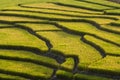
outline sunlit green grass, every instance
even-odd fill
[[[32,19],[25,17],[27,18],[23,17],[11,16],[0,16],[0,20],[11,21],[44,21],[42,20],[38,19],[34,19],[30,18]]]
[[[13,25],[2,23],[0,23],[0,28],[3,27],[9,27]]]
[[[107,72],[105,71],[110,71],[118,73],[120,73],[120,57],[110,56],[105,57],[104,59],[97,61],[99,62],[93,63],[93,64],[89,66],[89,68],[94,69],[98,69],[99,71],[99,69],[104,71]]]
[[[120,44],[120,36],[116,34],[104,31],[100,30],[94,26],[88,23],[80,22],[69,22],[71,23],[67,22],[59,22],[60,25],[62,25],[67,28],[72,30],[85,33],[89,34],[93,34],[98,36],[104,39],[111,41],[115,43]],[[109,36],[108,37],[108,35],[109,35]]]
[[[45,42],[32,35],[26,31],[21,29],[15,28],[3,28],[5,29],[0,29],[0,35],[1,33],[0,38],[0,45],[6,45],[21,46],[25,46],[39,48],[39,49],[45,51],[43,50],[47,50],[47,46],[46,46]]]
[[[25,26],[26,26],[37,32],[38,31],[44,31],[47,30],[45,31],[50,30],[61,30],[53,25],[44,23],[40,22],[42,23],[39,22],[38,24],[36,23],[37,24],[31,23],[17,23]]]
[[[92,36],[86,35],[85,38],[87,40],[97,45],[98,45],[105,50],[106,54],[114,54],[112,55],[116,54],[114,55],[120,55],[120,47],[117,46],[103,41],[96,38]]]
[[[99,24],[101,25],[104,24],[108,24],[112,22],[115,22],[115,20],[108,19],[102,18],[103,19],[99,18],[85,18],[88,20],[94,21]]]
[[[73,11],[74,14],[78,14],[82,12],[85,12],[85,13],[98,13],[101,14],[101,12],[96,12],[96,11],[90,11],[91,10],[81,9],[81,8],[78,9],[78,8],[74,8],[74,7],[60,6],[60,5],[52,4],[52,3],[36,3],[36,4],[26,4],[22,6],[27,6],[27,7],[37,7],[37,8],[43,8],[44,11],[46,9],[50,10],[50,11],[56,11],[57,12],[58,11],[59,12],[59,9],[61,12],[63,12],[62,10],[66,10],[66,12],[72,12]],[[52,9],[56,9],[56,10],[52,10]],[[28,9],[28,8],[27,8]],[[30,8],[29,8],[30,9]],[[40,9],[39,9],[40,10]],[[51,9],[51,10],[50,9]],[[64,12],[65,12],[65,11]]]
[[[5,72],[8,72],[6,71],[16,74],[20,75],[19,74],[19,73],[24,75],[35,76],[32,78],[36,77],[39,78],[43,77],[41,78],[46,78],[46,79],[50,78],[51,74],[52,74],[53,70],[44,66],[38,65],[32,63],[24,62],[17,61],[9,60],[0,59],[0,65],[1,63],[0,70],[1,70]]]
[[[120,20],[119,20],[115,22],[111,22],[110,24],[116,26],[120,26]]]
[[[25,78],[18,76],[11,75],[5,74],[0,73],[0,79],[7,80],[27,80],[27,78]]]
[[[120,27],[118,26],[106,25],[103,25],[100,27],[110,30],[117,32],[120,32]]]
[[[6,14],[15,14],[13,15],[14,16],[14,15],[21,15],[22,16],[22,15],[25,15],[26,16],[27,15],[27,16],[36,16],[36,17],[39,17],[37,19],[40,18],[41,19],[42,18],[43,19],[43,18],[46,19],[46,18],[54,18],[54,19],[73,19],[74,18],[75,19],[76,17],[68,17],[68,16],[63,16],[63,15],[55,15],[55,14],[49,14],[49,13],[48,14],[44,14],[44,13],[33,13],[33,12],[24,12],[24,11],[5,11],[5,12],[1,12],[1,13],[6,15]],[[31,18],[32,18],[32,17]],[[34,18],[34,17],[33,17]],[[48,20],[49,20],[49,19]]]
[[[18,1],[20,0],[15,0],[13,1],[15,2],[11,2],[14,0],[4,0],[5,1],[2,0],[0,4],[0,9],[2,9],[6,7],[15,6],[17,6],[19,4],[30,4],[44,2],[68,2],[65,0],[53,0],[55,1],[51,0],[24,0]],[[69,0],[71,2],[74,0]]]
[[[112,10],[106,10],[105,12],[108,14],[113,14],[120,15],[120,9],[114,9]]]
[[[72,71],[74,67],[75,63],[74,64],[74,59],[72,58],[67,58],[65,62],[62,64],[61,65],[62,68],[64,69],[64,68],[69,70]]]
[[[77,55],[79,58],[81,63],[78,65],[82,66],[85,66],[96,60],[101,58],[101,57],[98,51],[95,50],[95,49],[88,45],[84,43],[80,40],[80,36],[76,36],[74,35],[68,34],[62,31],[53,31],[50,29],[52,31],[39,31],[36,33],[50,40],[53,46],[52,50],[56,50],[61,52],[67,56],[70,55]],[[56,30],[56,28],[54,25],[53,28],[54,26]],[[29,27],[28,24],[27,26]],[[92,56],[97,56],[95,57]],[[38,26],[37,24],[36,26]],[[42,27],[44,27],[43,25]],[[34,26],[35,28],[35,25]]]
[[[11,58],[12,59],[20,60],[24,60],[32,62],[43,63],[43,64],[52,65],[54,67],[58,67],[58,63],[56,62],[57,61],[51,58],[39,55],[36,54],[31,52],[24,51],[10,50],[2,50],[1,48],[0,53],[0,57],[3,57],[7,59]]]
[[[57,73],[56,73],[58,78],[68,80],[73,80],[71,79],[76,80],[111,80],[113,79],[102,77],[101,77],[93,75],[81,74],[82,73],[73,74],[70,72],[65,71],[61,70],[58,70]]]
[[[91,75],[81,74],[75,74],[74,77],[75,80],[112,80],[112,79],[101,77]]]
[[[120,35],[101,30],[90,24],[85,22],[73,22],[69,22],[69,20],[76,19],[86,19],[94,21],[99,24],[101,25],[101,27],[115,32],[120,32],[119,25],[119,19],[118,21],[113,19],[104,18],[102,17],[107,17],[116,18],[120,19],[119,13],[120,15],[120,13],[119,9],[112,8],[115,7],[120,7],[120,5],[115,3],[104,0],[83,0],[78,1],[74,0],[20,0],[22,1],[17,0],[11,1],[13,0],[4,0],[0,2],[0,10],[8,9],[5,11],[0,11],[0,20],[14,22],[15,24],[4,23],[0,22],[0,48],[7,48],[11,46],[19,46],[26,47],[35,48],[39,49],[43,51],[47,51],[48,47],[43,40],[37,38],[34,34],[36,34],[50,41],[50,42],[53,46],[53,48],[51,48],[51,54],[54,54],[54,51],[58,52],[57,51],[62,53],[65,57],[66,61],[60,64],[54,59],[49,57],[47,57],[33,53],[36,51],[32,50],[30,50],[34,52],[30,52],[23,50],[14,50],[0,49],[0,78],[6,79],[17,80],[26,80],[30,79],[37,80],[41,80],[45,79],[48,80],[51,76],[53,72],[53,68],[58,69],[56,68],[61,69],[57,71],[55,75],[62,80],[72,80],[70,79],[79,80],[111,80],[106,78],[105,78],[92,75],[94,74],[89,75],[85,74],[80,74],[78,73],[74,74],[72,73],[74,69],[75,65],[79,70],[84,73],[84,70],[89,70],[87,69],[95,70],[95,75],[97,71],[103,72],[101,73],[106,73],[110,71],[114,73],[120,73],[120,56],[119,58],[120,52],[120,47],[115,45],[120,45]],[[88,34],[84,36],[84,39],[100,47],[105,51],[106,57],[102,58],[100,51],[96,50],[93,46],[86,43],[81,40],[81,36],[75,35],[74,32],[75,31],[79,33],[84,33]],[[69,34],[64,31],[51,23],[53,21],[54,21],[60,25],[71,30],[72,30],[73,33]],[[13,28],[19,26],[27,27],[31,29],[31,33],[27,30],[24,28],[25,29]],[[23,6],[32,7],[36,7],[36,9],[34,8],[25,8],[18,6],[18,4],[22,4]],[[76,64],[75,63],[75,61],[73,57],[78,57],[79,61],[78,65]],[[62,4],[49,3],[45,3],[48,2],[57,2]],[[99,39],[91,35],[95,35],[103,39]],[[106,13],[111,14],[115,14],[113,15],[107,15]],[[41,22],[44,21],[49,21],[49,25],[47,22]],[[84,1],[89,1],[90,3],[86,2]],[[91,17],[91,18],[84,18],[86,17]],[[113,22],[116,25],[112,25]],[[33,35],[32,33],[31,35],[32,31],[33,29]],[[37,9],[37,8],[41,8],[42,9]],[[106,9],[110,9],[111,10],[106,10]],[[35,53],[39,53],[39,50],[38,52]],[[94,17],[93,19],[92,16]],[[101,17],[103,18],[98,18]],[[66,22],[63,21],[65,20]],[[106,40],[101,40],[104,39]],[[27,78],[22,78],[25,77]]]
[[[89,3],[90,1],[90,3],[102,5],[107,6],[115,7],[120,8],[120,5],[119,4],[108,1],[104,0],[95,0],[97,1],[93,0],[85,0],[82,2],[87,1]]]
[[[54,6],[57,6],[53,4],[50,4],[50,3],[42,3],[42,4],[38,4],[40,5],[38,8],[11,7],[11,8],[7,8],[5,10],[7,12],[7,11],[20,11],[20,12],[30,12],[31,13],[32,12],[32,13],[40,13],[40,14],[43,13],[43,14],[50,14],[51,15],[53,14],[53,15],[58,15],[58,16],[68,16],[68,17],[73,17],[73,18],[76,17],[77,18],[79,17],[79,18],[86,18],[87,17],[89,18],[89,17],[92,18],[93,15],[93,18],[98,17],[98,20],[100,18],[104,19],[103,17],[110,17],[106,15],[101,15],[101,14],[94,13],[94,12],[92,13],[92,11],[87,12],[88,10],[83,11],[84,9],[82,10],[81,9],[78,9],[79,11],[70,11],[73,10],[73,8],[70,8],[68,7],[68,9],[70,9],[70,10],[68,10],[66,9],[64,10],[64,8],[59,9],[59,6],[58,9],[57,8],[54,8]],[[54,5],[53,8],[50,8],[51,5]],[[44,7],[46,5],[47,7],[49,7],[49,8],[46,8]],[[40,6],[42,6],[41,8]],[[40,8],[39,10],[38,8]],[[67,8],[67,7],[64,7]],[[82,11],[80,12],[80,11]],[[43,6],[42,5],[43,5]],[[83,11],[83,12],[82,12]],[[86,12],[85,12],[86,11]],[[91,12],[91,13],[90,12]],[[106,19],[107,20],[107,19]],[[109,20],[109,19],[108,19]]]
[[[106,9],[112,9],[109,7],[103,6],[95,4],[88,3],[80,1],[74,1],[71,3],[69,2],[64,4],[67,4],[77,6],[78,6],[89,9],[95,10],[99,10],[100,11]]]

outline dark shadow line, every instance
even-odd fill
[[[8,45],[0,45],[0,49],[4,49],[13,50],[22,50],[34,53],[34,54],[41,55],[41,56],[44,55],[45,52],[40,50],[40,49],[33,47],[21,46]]]
[[[35,30],[35,32],[61,32],[61,30]]]
[[[120,44],[117,43],[109,40],[105,39],[93,34],[89,34],[88,32],[88,35],[94,36],[96,38],[106,42],[117,46],[120,47]]]
[[[59,11],[70,12],[78,13],[89,14],[98,14],[101,15],[98,13],[94,13],[84,12],[76,11],[66,10],[60,9],[48,8],[36,7],[28,6],[20,4],[17,5],[23,8],[29,8],[36,9],[40,9],[53,10]],[[59,4],[59,6],[60,6],[60,5]]]
[[[50,41],[43,37],[37,34],[35,33],[37,32],[35,32],[30,28],[26,26],[20,25],[13,22],[0,20],[0,22],[1,22],[14,25],[15,28],[19,28],[29,32],[31,35],[35,36],[39,39],[44,41],[46,44],[49,50],[50,50],[51,47],[52,49],[52,43],[51,45]]]
[[[38,65],[46,66],[53,69],[56,68],[54,69],[58,68],[58,66],[53,64],[46,63],[43,61],[37,60],[26,58],[14,57],[6,56],[0,55],[0,59],[11,60],[24,62],[28,62]],[[43,56],[43,55],[42,54],[42,56]]]
[[[105,9],[104,11],[104,15],[111,15],[115,16],[113,15],[120,16],[120,13],[114,12],[107,12]]]
[[[83,36],[86,35],[90,35],[96,38],[104,41],[115,45],[118,46],[120,45],[118,44],[113,42],[100,37],[93,34],[80,32],[79,31],[75,31],[64,27],[64,26],[57,24],[55,25],[60,28],[64,31],[71,34]],[[85,42],[85,43],[90,45],[96,49],[98,49],[96,50],[100,52],[102,57],[105,57],[106,55],[105,51],[103,50],[105,49],[103,49],[99,46],[95,44],[93,46],[93,43],[87,41],[82,37],[83,42]]]
[[[108,25],[119,27],[120,27],[120,23],[112,22]]]
[[[15,25],[17,28],[20,28],[25,30],[31,33],[32,34],[40,39],[42,39],[43,41],[45,41],[47,46],[48,46],[48,51],[44,55],[50,57],[56,60],[58,63],[61,63],[62,61],[64,61],[65,58],[64,55],[57,55],[55,54],[55,51],[53,51],[51,52],[51,49],[53,46],[51,43],[47,38],[41,36],[32,30],[32,29],[26,26],[20,25],[18,24],[17,25],[15,24]],[[57,57],[63,57],[63,60],[62,60],[61,59],[59,60],[59,59],[57,59]],[[62,54],[64,53],[58,52],[58,51],[56,51],[57,53]],[[55,57],[55,56],[57,56]],[[60,60],[61,60],[61,61]]]
[[[0,80],[17,80],[14,78],[15,79],[4,77],[0,77]],[[4,73],[0,72],[0,74],[2,74],[9,75],[13,77],[13,76],[17,76],[16,75],[8,74],[9,73]],[[26,77],[19,76],[18,77],[24,78]],[[26,80],[31,80],[27,78],[26,78]]]
[[[112,78],[114,80],[119,80],[120,79],[120,75],[119,77],[120,73],[119,72],[115,72],[110,70],[98,69],[92,68],[88,68],[87,72],[86,70],[87,74],[96,74],[94,75],[98,74],[98,76],[101,75],[99,76],[109,77],[107,78]]]
[[[47,20],[52,21],[67,21],[78,20],[80,19],[67,19],[63,18],[65,19],[61,18],[51,18],[39,16],[31,15],[27,15],[23,14],[25,15],[21,14],[23,15],[19,14],[9,13],[0,13],[0,16],[7,16],[20,17],[26,18],[37,19]]]
[[[105,53],[108,55],[113,56],[120,57],[120,54],[116,54],[110,53]]]
[[[6,78],[8,77],[4,78],[6,77],[0,77],[0,80],[15,80],[17,79]],[[29,78],[28,80],[30,80]],[[12,75],[11,74],[11,76],[12,76]],[[19,77],[20,77],[20,76],[19,75]],[[22,77],[21,76],[21,78],[22,78]],[[27,80],[27,79],[26,78],[26,80]]]
[[[78,35],[82,34],[86,34],[91,35],[106,42],[113,44],[119,47],[120,47],[120,44],[118,44],[115,42],[102,38],[94,34],[83,32],[76,31],[69,29],[69,31],[71,34],[72,32]],[[101,26],[95,22],[90,20],[84,20],[84,19],[80,22],[86,22],[91,24],[95,27],[100,30],[107,31],[113,33],[115,32],[108,30],[101,28]],[[63,27],[63,30],[67,31],[68,29],[69,28],[66,28],[61,25],[56,23],[57,24],[55,25],[60,27],[60,25],[62,29]]]
[[[80,34],[81,35],[80,33],[76,32],[77,36],[78,35]],[[105,55],[102,55],[104,58],[106,54],[103,54]],[[69,29],[68,31],[70,31]],[[54,23],[54,25],[55,25],[55,24]],[[83,33],[82,34],[83,36]],[[93,45],[92,44],[92,46],[93,46]],[[104,52],[104,51],[103,50],[103,52]]]
[[[52,2],[52,3],[57,5],[69,7],[77,8],[80,9],[78,8],[85,9],[98,12],[103,11],[102,9],[97,9],[93,8],[95,9],[91,8],[87,8],[89,7],[75,5],[62,3],[58,2]]]
[[[80,61],[79,60],[78,56],[71,57],[74,59],[74,66],[72,72],[73,74],[77,73],[78,69],[78,65]]]
[[[73,34],[74,32],[74,34],[83,36],[85,34],[91,35],[106,42],[108,42],[117,46],[120,47],[120,44],[118,44],[115,42],[102,38],[94,34],[83,32],[76,31],[66,28],[59,24],[54,22],[47,22],[47,24],[55,25],[57,27],[61,29],[65,32],[67,32],[71,34]],[[78,21],[74,21],[77,22],[84,22],[92,24],[93,26],[100,30],[112,33],[118,34],[119,33],[111,30],[110,30],[102,28],[100,25],[93,21],[84,19],[82,19]],[[35,23],[39,24],[40,22],[33,22],[31,23]],[[73,22],[72,20],[71,22]],[[24,23],[25,23],[25,22],[24,21]],[[28,23],[29,23],[29,22],[28,21]],[[43,22],[43,23],[44,23],[45,22]],[[42,23],[42,22],[41,22],[41,23]]]
[[[72,30],[65,27],[57,23],[54,23],[55,26],[63,30],[63,31],[68,33],[74,35],[82,36],[81,40],[87,44],[92,46],[93,47],[98,51],[99,51],[102,57],[104,58],[106,55],[104,51],[105,50],[103,50],[99,47],[96,48],[96,44],[95,46],[90,44],[89,42],[88,44],[86,40],[85,42],[83,36],[87,34],[89,33],[86,33]],[[91,34],[89,35],[94,35],[92,34]]]
[[[45,78],[41,76],[42,77],[38,76],[34,76],[26,73],[17,72],[4,70],[2,69],[0,69],[0,73],[8,74],[9,75],[10,74],[11,75],[23,77],[31,80],[45,80]]]
[[[40,19],[52,21],[60,21],[67,22],[71,22],[75,21],[73,22],[78,22],[82,20],[83,19],[69,19],[55,18],[51,18],[39,16],[29,15],[24,15],[26,14],[22,15],[24,14],[21,15],[21,14],[7,13],[0,13],[0,16],[8,16],[21,17],[29,18],[36,19]],[[114,18],[114,20],[119,20],[116,18]]]
[[[48,51],[53,47],[49,40],[44,37],[43,37],[39,35],[34,31],[30,28],[29,27],[17,24],[15,24],[15,27],[26,30],[27,31],[38,38],[38,39],[43,40],[46,44],[48,48]]]
[[[120,78],[119,73],[117,73],[113,71],[105,70],[106,71],[99,69],[93,69],[89,68],[84,71],[78,71],[78,73],[88,75],[90,75],[102,77],[109,78],[113,80],[119,80]]]
[[[78,18],[76,17],[84,18],[101,18],[106,19],[119,20],[117,18],[113,17],[101,16],[103,15],[100,16],[96,15],[98,16],[91,15],[93,16],[87,16],[77,15],[67,14],[61,13],[49,12],[35,11],[27,10],[23,10],[9,9],[4,9],[1,11],[11,11],[15,12],[13,11],[18,12],[27,12],[36,13],[49,14],[61,16],[74,17]]]
[[[33,30],[26,26],[20,25],[19,24],[7,21],[1,21],[0,19],[0,22],[9,24],[13,24],[15,28],[19,28],[27,31],[31,34],[35,36],[39,39],[41,39],[46,42],[46,44],[48,47],[49,48],[48,51],[40,51],[40,49],[36,48],[31,48],[23,46],[17,46],[5,45],[7,46],[4,45],[0,46],[1,49],[5,49],[3,48],[7,49],[11,49],[22,50],[20,49],[25,50],[27,50],[38,54],[41,53],[45,53],[42,55],[55,59],[58,63],[62,62],[62,59],[61,61],[58,59],[56,58],[61,57],[63,57],[63,55],[59,56],[61,55],[58,55],[50,53],[51,51],[52,46],[53,47],[49,40],[48,40],[45,38],[37,34],[35,34],[37,33],[33,31]],[[55,53],[59,53],[61,52],[55,51],[52,52],[54,53],[57,52]],[[49,53],[51,54],[48,54]],[[62,54],[63,53],[61,53],[61,54]],[[64,60],[64,59],[63,58],[63,60]]]
[[[120,4],[120,1],[118,0],[110,0],[108,1],[114,2],[118,4]]]
[[[107,28],[101,27],[102,30],[113,33],[120,35],[120,31],[112,30]]]
[[[0,29],[11,28],[13,28],[13,26],[0,26]]]
[[[78,34],[76,35],[81,35],[88,34],[93,36],[106,42],[112,43],[113,44],[119,47],[120,47],[120,44],[118,44],[115,42],[105,39],[93,34],[84,32],[74,31],[64,27],[60,27],[63,26],[57,23],[52,22],[48,22],[48,24],[51,24],[56,26],[66,32],[66,31],[72,34],[73,33]],[[74,20],[70,22],[76,21],[74,22],[86,22],[91,24],[98,29],[104,31],[117,34],[119,32],[112,31],[114,30],[109,30],[101,27],[100,25],[93,21],[84,19],[80,19],[77,21]],[[40,23],[38,22],[32,22],[35,23]]]
[[[98,51],[99,51],[101,56],[103,57],[101,58],[105,58],[106,56],[106,54],[103,48],[102,48],[96,44],[92,42],[87,40],[87,39],[84,38],[84,36],[82,36],[81,39],[83,42],[88,44],[93,47]]]
[[[90,3],[99,5],[109,7],[117,9],[120,9],[120,7],[109,5],[103,4],[98,2],[94,2],[83,0],[81,1],[83,2]],[[75,1],[79,1],[81,0],[77,0]]]

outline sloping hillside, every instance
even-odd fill
[[[120,5],[111,1],[101,0],[46,0],[4,0],[0,4],[0,60],[0,80],[120,80]]]

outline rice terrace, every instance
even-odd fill
[[[120,80],[120,0],[1,0],[0,3],[0,80]]]

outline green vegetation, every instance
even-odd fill
[[[56,74],[59,79],[72,80],[73,75],[72,74],[72,73],[61,70],[58,70]]]
[[[24,51],[10,50],[0,50],[0,58],[9,59],[18,60],[16,59],[23,61],[33,62],[34,63],[46,65],[50,67],[56,67],[54,68],[58,67],[58,64],[54,59],[40,55],[35,54],[31,52]]]
[[[110,43],[105,42],[102,40],[96,38],[92,36],[86,35],[85,38],[86,40],[92,42],[94,46],[94,44],[95,44],[99,46],[105,50],[106,54],[115,55],[120,55],[120,47],[117,46]]]
[[[45,78],[46,79],[50,78],[51,74],[52,74],[53,70],[43,66],[38,65],[31,63],[22,62],[18,61],[6,60],[0,59],[0,65],[1,63],[0,70],[1,71],[11,73],[15,75],[20,75],[25,77],[25,76],[29,78],[37,79],[41,78],[39,79],[43,78],[44,79]]]
[[[61,65],[62,68],[65,69],[72,71],[74,68],[75,63],[74,62],[73,58],[67,58],[65,62],[62,64]]]
[[[77,8],[64,6],[51,3],[42,3],[42,6],[40,2],[39,4],[38,3],[34,4],[27,4],[22,6],[33,7],[38,7],[33,9],[41,8],[38,10],[42,9],[40,10],[44,9],[42,10],[48,10],[52,11],[52,10],[60,12],[58,11],[60,11],[64,12],[62,11],[67,12],[71,12],[75,14],[78,14],[79,12],[79,14],[83,12],[86,13],[92,13],[90,14],[95,13],[101,14],[101,12],[98,12],[84,9],[78,8],[80,9]],[[31,9],[30,7],[29,9]]]
[[[84,2],[96,4],[106,6],[108,6],[112,8],[120,8],[120,5],[119,4],[108,1],[104,0],[95,0],[97,1],[91,0],[81,0]]]
[[[51,30],[50,32],[47,31],[43,32],[39,31],[41,32],[36,32],[40,35],[43,36],[48,39],[50,40],[53,45],[53,46],[52,50],[56,50],[61,52],[65,55],[68,56],[72,55],[73,56],[78,56],[81,61],[79,64],[81,68],[82,66],[83,68],[89,64],[99,59],[101,59],[101,57],[98,51],[97,51],[93,48],[90,46],[86,44],[81,41],[79,36],[73,35],[71,35],[62,31],[55,31],[55,32]],[[95,56],[97,57],[92,57]]]
[[[2,28],[4,29],[0,29],[0,35],[1,33],[0,38],[0,45],[5,45],[18,46],[22,46],[35,47],[40,48],[38,49],[45,51],[43,50],[47,50],[47,46],[46,46],[44,41],[40,40],[36,37],[30,34],[26,31],[21,29],[15,28]]]
[[[108,24],[109,25],[103,25],[101,26],[102,28],[110,30],[115,32],[118,33],[120,32],[120,28],[119,25],[118,27],[116,23],[116,25],[112,25]]]
[[[120,15],[120,9],[114,9],[112,10],[105,10],[105,13],[108,14],[116,15]]]
[[[109,74],[112,72],[116,72],[116,74],[120,75],[120,67],[119,69],[120,65],[120,57],[111,56],[107,56],[107,57],[89,66],[89,68],[94,69],[92,70],[96,70],[97,68],[98,72],[102,72],[107,73],[108,70]],[[100,70],[102,71],[99,71]],[[113,75],[114,75],[114,74],[113,73]]]
[[[57,80],[55,79],[62,80],[119,80],[120,78],[120,49],[120,28],[119,30],[120,24],[120,5],[116,3],[111,2],[107,0],[49,0],[13,0],[15,1],[9,0],[3,0],[0,4],[0,62],[0,80]]]
[[[17,76],[11,75],[0,73],[0,79],[7,80],[17,80],[15,79],[20,80],[27,80],[27,78],[25,78]]]
[[[95,76],[83,74],[75,74],[74,76],[74,80],[82,80],[80,79],[85,80],[110,80],[112,79],[101,77]]]
[[[100,29],[99,30],[99,26],[95,26],[91,24],[83,22],[70,22],[72,23],[65,22],[61,22],[58,24],[62,25],[71,30],[74,30],[79,32],[88,34],[93,35],[95,35],[102,38],[108,40],[106,41],[110,41],[117,44],[120,44],[120,37],[119,39],[120,36],[118,34],[114,34],[109,32],[104,31]],[[109,36],[108,37],[108,35],[109,35]]]

